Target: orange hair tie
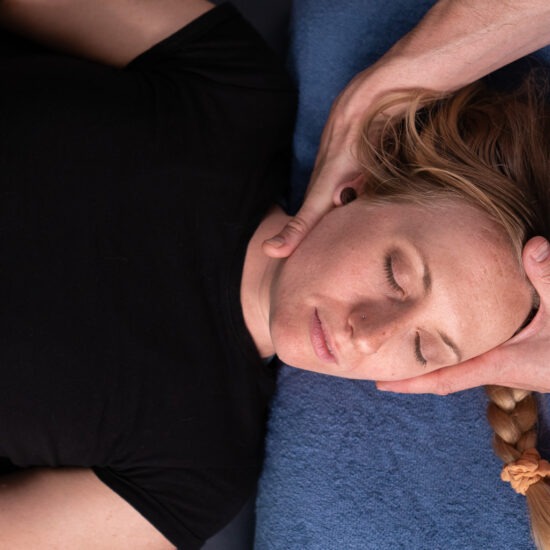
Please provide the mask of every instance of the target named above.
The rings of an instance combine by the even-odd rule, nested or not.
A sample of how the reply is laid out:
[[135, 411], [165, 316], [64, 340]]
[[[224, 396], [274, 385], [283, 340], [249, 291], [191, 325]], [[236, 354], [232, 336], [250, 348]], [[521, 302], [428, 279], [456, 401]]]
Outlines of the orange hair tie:
[[550, 477], [550, 462], [543, 459], [535, 448], [531, 448], [524, 451], [518, 460], [504, 465], [501, 475], [501, 479], [506, 482], [510, 482], [513, 489], [518, 493], [524, 495], [531, 486], [537, 483], [546, 477]]

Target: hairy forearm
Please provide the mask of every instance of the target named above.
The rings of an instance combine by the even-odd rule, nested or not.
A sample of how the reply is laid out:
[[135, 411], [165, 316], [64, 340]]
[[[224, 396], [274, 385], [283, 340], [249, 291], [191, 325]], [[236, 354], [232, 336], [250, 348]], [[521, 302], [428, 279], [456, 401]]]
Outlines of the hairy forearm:
[[550, 2], [546, 0], [440, 0], [427, 14], [415, 29], [400, 40], [387, 54], [385, 62], [398, 65], [404, 73], [404, 80], [413, 85], [442, 90], [456, 89], [550, 43]]
[[4, 27], [28, 36], [54, 47], [71, 53], [117, 66], [122, 66], [153, 45], [174, 32], [209, 9], [212, 5], [205, 0], [0, 0], [0, 24]]

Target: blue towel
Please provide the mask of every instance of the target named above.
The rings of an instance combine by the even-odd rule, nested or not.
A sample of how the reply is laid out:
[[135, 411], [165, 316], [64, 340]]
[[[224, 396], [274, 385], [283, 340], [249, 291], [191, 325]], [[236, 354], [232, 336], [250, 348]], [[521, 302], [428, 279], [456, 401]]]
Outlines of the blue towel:
[[[372, 383], [334, 378], [283, 366], [279, 376], [277, 393], [273, 402], [266, 448], [266, 458], [257, 501], [256, 550], [481, 549], [532, 549], [525, 500], [499, 479], [501, 464], [491, 451], [491, 431], [485, 418], [486, 398], [481, 388], [445, 397], [396, 395], [377, 392]], [[433, 2], [417, 0], [345, 0], [294, 0], [292, 21], [291, 66], [301, 93], [294, 147], [295, 157], [293, 180], [294, 204], [298, 204], [309, 178], [321, 131], [333, 99], [356, 72], [372, 63], [419, 20]], [[550, 418], [550, 399], [541, 397], [542, 453], [550, 457], [550, 438], [547, 428]]]

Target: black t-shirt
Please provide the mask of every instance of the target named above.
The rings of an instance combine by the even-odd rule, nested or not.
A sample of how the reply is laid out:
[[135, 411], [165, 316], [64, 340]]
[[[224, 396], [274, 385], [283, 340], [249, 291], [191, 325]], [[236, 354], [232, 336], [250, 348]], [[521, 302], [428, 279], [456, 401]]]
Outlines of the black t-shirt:
[[263, 364], [244, 325], [238, 294], [245, 247], [257, 224], [285, 186], [295, 99], [291, 84], [274, 56], [231, 6], [225, 4], [204, 15], [119, 70], [6, 40], [0, 59], [0, 369], [0, 454], [17, 466], [80, 466], [92, 468], [100, 479], [129, 502], [179, 548], [194, 548], [228, 521], [250, 495], [260, 467], [266, 405], [273, 386], [273, 373]]

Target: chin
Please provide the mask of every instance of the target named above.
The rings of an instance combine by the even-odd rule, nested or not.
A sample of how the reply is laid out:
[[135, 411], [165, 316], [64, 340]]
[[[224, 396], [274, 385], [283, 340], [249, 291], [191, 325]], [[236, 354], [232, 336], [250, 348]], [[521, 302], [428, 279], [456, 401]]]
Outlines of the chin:
[[290, 366], [301, 369], [306, 370], [312, 370], [305, 366], [305, 361], [294, 353], [290, 352], [284, 346], [280, 347], [275, 346], [275, 353], [280, 360], [284, 363]]
[[320, 374], [346, 378], [353, 378], [353, 376], [348, 376], [345, 370], [340, 371], [338, 365], [323, 363], [311, 357], [305, 357], [303, 353], [298, 353], [294, 350], [286, 348], [280, 351], [276, 351], [278, 358], [285, 364], [298, 369], [315, 373]]

